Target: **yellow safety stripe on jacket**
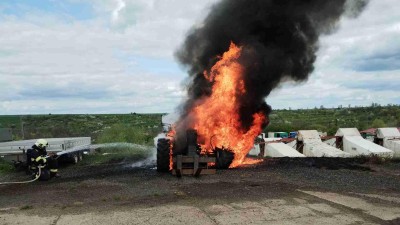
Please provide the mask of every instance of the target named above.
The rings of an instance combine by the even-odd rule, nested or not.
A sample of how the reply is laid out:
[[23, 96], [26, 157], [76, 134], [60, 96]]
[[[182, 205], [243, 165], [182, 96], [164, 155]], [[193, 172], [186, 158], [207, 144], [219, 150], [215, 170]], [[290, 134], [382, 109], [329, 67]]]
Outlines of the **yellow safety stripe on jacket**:
[[58, 169], [50, 169], [50, 173], [51, 172], [57, 173], [58, 171]]
[[38, 157], [37, 157], [35, 161], [38, 162], [41, 160], [43, 160], [43, 163], [46, 163], [47, 159], [46, 161], [46, 158], [40, 156]]

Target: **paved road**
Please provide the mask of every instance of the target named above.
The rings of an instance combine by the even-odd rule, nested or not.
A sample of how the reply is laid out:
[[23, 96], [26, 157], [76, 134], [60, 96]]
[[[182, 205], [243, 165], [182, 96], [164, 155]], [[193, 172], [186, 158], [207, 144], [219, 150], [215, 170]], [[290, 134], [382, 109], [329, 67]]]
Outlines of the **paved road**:
[[69, 225], [73, 224], [82, 225], [109, 224], [172, 224], [176, 225], [183, 224], [202, 225], [260, 224], [298, 225], [305, 224], [330, 224], [334, 225], [343, 224], [400, 224], [400, 197], [386, 194], [368, 194], [321, 192], [298, 190], [296, 197], [271, 199], [255, 201], [250, 201], [216, 204], [205, 206], [200, 206], [184, 204], [171, 204], [155, 207], [110, 211], [105, 213], [95, 212], [76, 214], [51, 215], [46, 217], [31, 215], [26, 212], [14, 214], [7, 213], [8, 209], [0, 209], [0, 224], [7, 224]]
[[[381, 164], [359, 163], [353, 160], [323, 159], [304, 159], [267, 159], [258, 164], [230, 170], [219, 170], [215, 175], [209, 176], [176, 178], [166, 173], [157, 173], [152, 166], [138, 167], [130, 162], [112, 165], [73, 166], [61, 168], [62, 178], [45, 182], [39, 182], [26, 185], [8, 185], [0, 186], [0, 224], [43, 224], [47, 225], [78, 224], [86, 225], [99, 224], [223, 224], [335, 224], [400, 224], [400, 162], [389, 162]], [[12, 181], [17, 178], [0, 178]], [[20, 176], [25, 174], [14, 174]]]

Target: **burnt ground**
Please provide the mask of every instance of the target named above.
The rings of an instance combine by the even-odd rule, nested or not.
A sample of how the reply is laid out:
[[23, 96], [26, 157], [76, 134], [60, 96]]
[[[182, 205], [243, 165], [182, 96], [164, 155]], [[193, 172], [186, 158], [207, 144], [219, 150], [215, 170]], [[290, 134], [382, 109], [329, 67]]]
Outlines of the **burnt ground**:
[[[304, 190], [318, 192], [332, 192], [354, 196], [362, 194], [371, 195], [377, 194], [400, 197], [400, 162], [388, 162], [380, 164], [372, 164], [358, 160], [340, 159], [283, 159], [267, 159], [256, 165], [249, 165], [234, 169], [220, 170], [214, 175], [203, 175], [199, 177], [187, 177], [177, 178], [168, 173], [159, 173], [155, 170], [154, 165], [147, 165], [140, 167], [132, 167], [130, 163], [92, 166], [69, 165], [61, 168], [61, 178], [27, 184], [0, 185], [0, 212], [17, 214], [26, 213], [42, 216], [48, 215], [77, 214], [94, 212], [98, 213], [136, 208], [148, 208], [166, 205], [175, 205], [204, 207], [213, 205], [274, 199], [304, 198], [298, 190]], [[0, 178], [0, 182], [10, 179], [17, 180], [28, 179], [22, 172], [14, 175]], [[375, 220], [379, 224], [384, 222], [380, 220]], [[391, 223], [396, 224], [400, 221], [396, 220]], [[381, 201], [376, 198], [372, 201]]]

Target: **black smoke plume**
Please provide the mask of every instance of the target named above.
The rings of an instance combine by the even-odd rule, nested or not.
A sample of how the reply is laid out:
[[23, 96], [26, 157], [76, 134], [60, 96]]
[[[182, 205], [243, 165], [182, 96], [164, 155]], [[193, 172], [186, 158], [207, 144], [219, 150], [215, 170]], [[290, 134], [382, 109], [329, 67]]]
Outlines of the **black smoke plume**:
[[280, 82], [286, 80], [305, 81], [314, 69], [313, 65], [316, 59], [316, 53], [318, 49], [318, 41], [321, 34], [328, 34], [336, 30], [340, 18], [343, 14], [353, 17], [357, 16], [367, 4], [367, 0], [224, 0], [214, 5], [202, 24], [190, 31], [182, 47], [177, 51], [176, 56], [182, 64], [188, 67], [191, 82], [188, 86], [188, 100], [184, 103], [178, 128], [185, 130], [188, 123], [186, 116], [198, 99], [210, 95], [212, 84], [204, 78], [203, 71], [210, 71], [211, 67], [218, 61], [218, 57], [228, 50], [231, 42], [242, 47], [242, 52], [240, 60], [245, 69], [244, 81], [247, 92], [245, 96], [241, 96], [240, 116], [244, 130], [251, 125], [253, 114], [263, 109], [267, 116], [272, 108], [266, 104], [265, 99]]

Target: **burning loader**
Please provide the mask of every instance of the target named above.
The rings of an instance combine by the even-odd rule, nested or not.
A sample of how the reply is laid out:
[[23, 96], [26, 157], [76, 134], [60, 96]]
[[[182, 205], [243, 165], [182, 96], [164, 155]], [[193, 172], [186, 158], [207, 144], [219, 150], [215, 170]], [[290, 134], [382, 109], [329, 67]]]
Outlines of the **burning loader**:
[[[335, 1], [337, 0], [321, 1], [317, 0], [303, 1], [290, 0], [286, 1], [246, 0], [222, 0], [215, 4], [202, 25], [191, 30], [186, 38], [183, 45], [175, 54], [183, 66], [187, 67], [190, 78], [187, 87], [187, 99], [182, 105], [179, 119], [176, 125], [177, 132], [172, 139], [158, 140], [158, 163], [159, 171], [171, 171], [180, 176], [188, 165], [188, 173], [196, 175], [212, 167], [227, 167], [219, 162], [235, 155], [229, 167], [236, 167], [243, 163], [246, 156], [252, 147], [254, 139], [268, 124], [268, 116], [272, 109], [264, 100], [281, 82], [289, 80], [305, 81], [314, 69], [320, 34], [328, 34], [335, 28], [340, 17], [354, 2], [349, 0]], [[366, 0], [356, 0], [358, 4], [350, 9], [353, 15], [361, 10], [366, 4]]]
[[186, 130], [186, 142], [183, 147], [178, 148], [173, 137], [160, 138], [157, 142], [157, 171], [164, 172], [172, 171], [173, 174], [179, 177], [183, 175], [191, 175], [198, 176], [201, 174], [215, 174], [216, 169], [228, 169], [234, 158], [234, 153], [229, 149], [223, 147], [221, 148], [215, 147], [210, 151], [205, 151], [197, 142], [197, 131], [193, 129]]

